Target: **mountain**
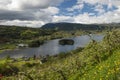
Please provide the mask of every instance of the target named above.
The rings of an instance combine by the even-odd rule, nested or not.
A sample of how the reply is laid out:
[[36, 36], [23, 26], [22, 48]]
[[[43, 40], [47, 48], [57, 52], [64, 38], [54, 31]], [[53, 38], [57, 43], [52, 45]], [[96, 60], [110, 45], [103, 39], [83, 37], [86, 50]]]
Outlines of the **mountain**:
[[49, 23], [44, 25], [40, 28], [45, 29], [53, 29], [64, 30], [68, 31], [73, 30], [102, 30], [108, 28], [120, 28], [120, 23], [116, 23], [106, 24], [85, 24], [71, 23]]

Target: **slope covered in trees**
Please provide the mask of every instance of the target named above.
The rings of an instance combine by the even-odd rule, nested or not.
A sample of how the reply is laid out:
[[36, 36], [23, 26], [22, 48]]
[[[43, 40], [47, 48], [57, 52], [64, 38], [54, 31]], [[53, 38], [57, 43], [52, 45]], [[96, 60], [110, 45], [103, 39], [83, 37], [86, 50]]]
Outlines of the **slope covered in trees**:
[[1, 25], [0, 28], [0, 42], [7, 42], [8, 40], [8, 42], [12, 39], [31, 39], [41, 36], [50, 35], [56, 31], [49, 30], [45, 31], [47, 30], [43, 30], [39, 28], [32, 28], [26, 27], [12, 26], [5, 26]]
[[116, 28], [120, 28], [120, 24], [119, 23], [117, 24], [118, 23], [108, 24], [85, 24], [71, 23], [49, 23], [44, 25], [43, 24], [42, 29], [53, 29], [64, 30], [68, 31], [75, 30], [90, 30], [88, 31], [93, 30], [102, 30]]

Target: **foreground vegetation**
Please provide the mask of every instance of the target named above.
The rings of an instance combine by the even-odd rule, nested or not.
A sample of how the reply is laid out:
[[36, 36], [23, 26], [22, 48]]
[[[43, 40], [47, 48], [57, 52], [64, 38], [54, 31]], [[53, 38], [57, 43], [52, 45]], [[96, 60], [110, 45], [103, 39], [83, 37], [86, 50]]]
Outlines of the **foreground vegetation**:
[[58, 55], [52, 56], [47, 56], [47, 62], [40, 64], [40, 59], [35, 57], [35, 56], [26, 61], [22, 59], [20, 59], [14, 60], [8, 57], [5, 59], [1, 59], [0, 62], [0, 78], [3, 80], [19, 80], [17, 79], [26, 80], [120, 80], [120, 39], [120, 30], [118, 29], [119, 30], [108, 31], [105, 36], [103, 41], [99, 42], [94, 41], [96, 40], [91, 40], [91, 41], [88, 46], [87, 46], [83, 49], [84, 48], [79, 48], [76, 50], [66, 53], [62, 53]]

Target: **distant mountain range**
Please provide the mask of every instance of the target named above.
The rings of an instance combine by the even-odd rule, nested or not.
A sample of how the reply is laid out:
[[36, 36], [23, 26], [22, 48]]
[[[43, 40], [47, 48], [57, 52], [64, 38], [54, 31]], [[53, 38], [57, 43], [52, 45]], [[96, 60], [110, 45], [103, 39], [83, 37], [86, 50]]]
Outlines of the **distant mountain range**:
[[5, 29], [9, 29], [7, 30], [14, 28], [16, 30], [20, 30], [20, 29], [24, 30], [29, 29], [37, 30], [40, 29], [41, 31], [41, 29], [45, 30], [43, 29], [53, 30], [57, 30], [55, 29], [60, 30], [70, 31], [75, 30], [100, 30], [109, 29], [116, 28], [120, 28], [120, 23], [116, 23], [104, 24], [86, 24], [72, 23], [67, 23], [64, 22], [60, 23], [50, 23], [46, 24], [41, 27], [37, 27], [39, 28], [35, 27], [37, 28], [29, 27], [18, 26], [12, 25], [0, 25], [0, 28], [1, 30], [7, 28]]
[[106, 24], [85, 24], [71, 23], [49, 23], [44, 25], [40, 28], [45, 29], [51, 29], [64, 30], [68, 31], [71, 30], [101, 30], [109, 28], [111, 29], [112, 28], [120, 28], [120, 23], [116, 23]]

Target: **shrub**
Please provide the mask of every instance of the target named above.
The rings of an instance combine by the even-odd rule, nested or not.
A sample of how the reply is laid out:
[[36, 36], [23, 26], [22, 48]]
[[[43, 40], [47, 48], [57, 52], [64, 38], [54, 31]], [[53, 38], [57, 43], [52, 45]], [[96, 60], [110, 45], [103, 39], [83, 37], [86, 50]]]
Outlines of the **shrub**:
[[4, 76], [10, 76], [14, 74], [17, 74], [19, 70], [17, 67], [9, 64], [1, 64], [0, 69], [0, 74], [2, 74]]
[[27, 67], [32, 67], [38, 64], [34, 63], [26, 63], [22, 66]]
[[38, 47], [43, 44], [44, 44], [44, 41], [36, 40], [31, 41], [28, 45], [30, 46], [28, 47]]

